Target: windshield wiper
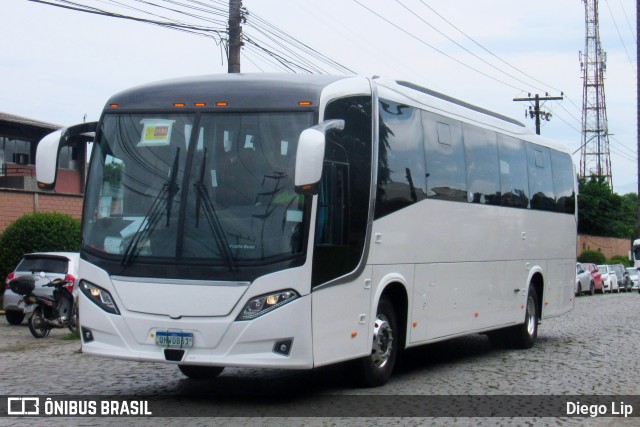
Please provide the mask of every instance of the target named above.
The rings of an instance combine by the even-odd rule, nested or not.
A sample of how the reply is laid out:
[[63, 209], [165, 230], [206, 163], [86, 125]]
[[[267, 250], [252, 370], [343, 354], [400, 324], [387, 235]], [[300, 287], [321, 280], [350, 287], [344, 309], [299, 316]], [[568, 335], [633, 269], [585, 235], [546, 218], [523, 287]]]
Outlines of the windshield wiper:
[[179, 190], [179, 186], [177, 184], [177, 179], [176, 177], [178, 173], [179, 161], [180, 147], [176, 147], [176, 154], [172, 168], [170, 174], [169, 180], [164, 184], [167, 189], [167, 194], [166, 213], [167, 219], [166, 224], [168, 228], [169, 225], [173, 200], [176, 194]]
[[167, 228], [169, 225], [172, 204], [175, 196], [179, 189], [176, 178], [178, 171], [180, 148], [177, 147], [173, 164], [171, 169], [169, 178], [164, 184], [161, 190], [157, 195], [135, 234], [125, 250], [120, 264], [126, 267], [138, 254], [141, 242], [145, 242], [155, 229], [162, 215], [162, 202], [166, 200], [165, 208], [167, 219]]
[[221, 255], [226, 262], [229, 271], [237, 271], [237, 267], [232, 253], [229, 247], [229, 243], [222, 227], [216, 210], [210, 198], [206, 187], [204, 183], [205, 170], [207, 153], [206, 147], [203, 153], [203, 159], [201, 165], [198, 181], [193, 184], [196, 191], [196, 229], [199, 225], [200, 207], [204, 208], [205, 217], [215, 238], [216, 244]]

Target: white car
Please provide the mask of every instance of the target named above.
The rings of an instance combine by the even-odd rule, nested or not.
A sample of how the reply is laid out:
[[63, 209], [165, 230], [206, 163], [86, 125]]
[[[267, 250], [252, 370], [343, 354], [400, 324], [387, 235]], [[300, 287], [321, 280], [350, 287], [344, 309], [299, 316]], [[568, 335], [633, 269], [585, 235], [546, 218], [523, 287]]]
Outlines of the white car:
[[603, 293], [606, 291], [613, 293], [614, 291], [619, 292], [618, 282], [617, 277], [611, 265], [598, 265], [597, 267], [601, 274], [604, 282], [603, 289]]

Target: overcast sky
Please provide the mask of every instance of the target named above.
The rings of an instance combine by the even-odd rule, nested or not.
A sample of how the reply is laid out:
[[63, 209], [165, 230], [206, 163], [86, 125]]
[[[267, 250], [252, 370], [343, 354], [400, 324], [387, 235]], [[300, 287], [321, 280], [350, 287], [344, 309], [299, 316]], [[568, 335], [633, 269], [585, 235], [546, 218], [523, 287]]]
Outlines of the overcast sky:
[[[528, 104], [512, 100], [532, 94], [566, 95], [564, 102], [547, 102], [543, 108], [554, 113], [550, 122], [543, 122], [542, 134], [578, 151], [573, 158], [579, 164], [582, 92], [581, 72], [578, 52], [585, 49], [584, 3], [580, 0], [454, 0], [242, 0], [250, 15], [244, 31], [256, 39], [268, 40], [248, 24], [260, 17], [335, 61], [359, 74], [388, 76], [407, 80], [518, 119], [534, 130], [534, 122], [523, 117]], [[23, 0], [1, 0], [0, 13], [0, 111], [63, 125], [98, 119], [105, 102], [114, 93], [142, 83], [176, 77], [226, 72], [227, 64], [217, 40], [151, 25], [67, 10]], [[600, 0], [600, 37], [608, 58], [605, 88], [609, 126], [614, 190], [620, 194], [637, 191], [636, 130], [636, 79], [635, 0]], [[244, 47], [241, 62], [243, 72], [277, 72], [281, 69], [254, 48]], [[75, 0], [82, 3], [121, 13], [142, 16], [139, 12], [117, 6], [115, 0]], [[134, 0], [117, 0], [128, 5], [167, 16], [171, 13]], [[225, 29], [214, 23], [182, 16], [183, 22]], [[171, 2], [156, 0], [150, 2], [171, 7]], [[197, 15], [225, 19], [197, 11]], [[217, 1], [197, 0], [215, 6]], [[195, 5], [194, 0], [180, 0]]]

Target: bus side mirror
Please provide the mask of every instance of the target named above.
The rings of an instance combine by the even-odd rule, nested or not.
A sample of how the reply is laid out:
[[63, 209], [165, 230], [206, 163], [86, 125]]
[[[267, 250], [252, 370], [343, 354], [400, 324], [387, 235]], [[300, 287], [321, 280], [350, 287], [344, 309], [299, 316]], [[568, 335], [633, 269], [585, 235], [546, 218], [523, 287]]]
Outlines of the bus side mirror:
[[299, 138], [296, 157], [295, 170], [295, 177], [294, 181], [297, 192], [301, 194], [317, 194], [322, 174], [325, 146], [325, 136], [327, 131], [331, 129], [336, 129], [340, 130], [344, 129], [344, 120], [327, 120], [302, 132]]
[[57, 176], [59, 153], [61, 148], [66, 145], [70, 145], [78, 137], [82, 137], [83, 143], [92, 140], [94, 136], [84, 135], [95, 132], [97, 126], [97, 122], [88, 122], [58, 130], [45, 136], [38, 144], [36, 154], [36, 176], [38, 183], [38, 188], [45, 190], [51, 190], [55, 187]]

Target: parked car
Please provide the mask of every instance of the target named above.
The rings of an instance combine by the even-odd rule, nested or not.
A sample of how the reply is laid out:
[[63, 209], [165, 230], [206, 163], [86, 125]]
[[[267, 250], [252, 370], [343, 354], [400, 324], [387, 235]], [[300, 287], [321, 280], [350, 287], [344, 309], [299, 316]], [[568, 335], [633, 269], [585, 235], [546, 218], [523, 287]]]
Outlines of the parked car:
[[632, 283], [632, 290], [638, 290], [639, 277], [639, 273], [637, 269], [633, 267], [628, 267], [627, 270], [629, 274], [630, 279]]
[[600, 272], [596, 264], [590, 263], [582, 263], [582, 265], [586, 267], [589, 271], [593, 279], [594, 283], [594, 292], [592, 293], [599, 292], [604, 293], [604, 281]]
[[618, 285], [618, 292], [625, 292], [630, 291], [632, 286], [631, 281], [629, 277], [629, 274], [623, 264], [615, 264], [611, 266], [616, 274]]
[[[25, 317], [23, 297], [13, 292], [9, 287], [9, 282], [13, 279], [26, 275], [32, 275], [36, 281], [36, 288], [34, 293], [45, 295], [52, 295], [54, 288], [42, 286], [57, 278], [62, 278], [75, 284], [78, 274], [79, 254], [71, 252], [47, 252], [45, 253], [37, 253], [25, 254], [13, 272], [9, 273], [6, 279], [3, 301], [3, 307], [7, 321], [13, 325], [17, 325], [21, 323]], [[76, 293], [74, 285], [74, 295]]]
[[576, 263], [576, 278], [575, 295], [578, 296], [582, 295], [583, 292], [589, 292], [592, 296], [595, 290], [594, 280], [592, 276], [587, 267], [580, 263]]
[[619, 292], [617, 277], [611, 265], [598, 265], [597, 267], [601, 274], [604, 282], [603, 290], [602, 293], [605, 293], [607, 291], [612, 293], [614, 290]]

